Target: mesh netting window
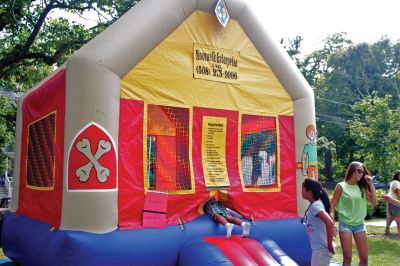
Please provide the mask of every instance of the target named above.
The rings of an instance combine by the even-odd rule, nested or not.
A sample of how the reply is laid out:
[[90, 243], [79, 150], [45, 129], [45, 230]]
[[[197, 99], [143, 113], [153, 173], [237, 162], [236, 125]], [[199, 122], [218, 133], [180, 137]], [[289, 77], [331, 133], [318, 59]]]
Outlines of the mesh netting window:
[[148, 105], [147, 120], [147, 167], [148, 189], [160, 191], [169, 191], [190, 190], [191, 186], [189, 152], [189, 109], [185, 108], [172, 107], [153, 105]]
[[241, 163], [242, 175], [245, 187], [259, 187], [275, 185], [277, 181], [277, 164], [276, 160], [277, 156], [277, 136], [275, 118], [251, 115], [242, 115], [241, 140]]
[[37, 121], [30, 124], [28, 128], [28, 140], [27, 163], [27, 184], [28, 186], [46, 189], [52, 188], [54, 183], [54, 153], [55, 131], [55, 113], [53, 113]]

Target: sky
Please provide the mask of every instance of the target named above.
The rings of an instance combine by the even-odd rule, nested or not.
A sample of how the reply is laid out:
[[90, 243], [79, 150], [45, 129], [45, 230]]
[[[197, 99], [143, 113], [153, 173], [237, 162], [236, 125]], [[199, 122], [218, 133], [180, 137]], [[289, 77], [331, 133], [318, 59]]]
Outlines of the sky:
[[[304, 38], [301, 51], [306, 54], [310, 53], [315, 50], [322, 47], [322, 41], [329, 35], [339, 32], [346, 32], [349, 39], [356, 43], [364, 42], [373, 43], [386, 36], [395, 41], [400, 40], [400, 0], [246, 0], [252, 4], [250, 5], [259, 16], [272, 37], [278, 41], [282, 38], [289, 38], [293, 39], [296, 35]], [[96, 22], [89, 19], [85, 21], [90, 26]], [[64, 13], [62, 16], [72, 16]]]
[[322, 47], [322, 41], [329, 35], [338, 32], [346, 32], [349, 39], [356, 43], [364, 42], [373, 43], [379, 40], [382, 36], [386, 36], [395, 41], [400, 40], [400, 0], [247, 0], [252, 3], [256, 13], [260, 16], [268, 31], [275, 39], [279, 40], [282, 38], [293, 38], [298, 35], [304, 38], [302, 45], [303, 47], [302, 52], [307, 53]]

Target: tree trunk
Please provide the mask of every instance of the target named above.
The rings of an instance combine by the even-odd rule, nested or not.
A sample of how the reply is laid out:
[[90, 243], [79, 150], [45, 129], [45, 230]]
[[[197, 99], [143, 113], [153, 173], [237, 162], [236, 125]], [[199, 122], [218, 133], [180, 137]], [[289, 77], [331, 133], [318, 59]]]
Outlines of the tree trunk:
[[349, 159], [349, 164], [353, 161], [354, 157], [354, 151], [353, 146], [350, 150]]
[[327, 179], [326, 182], [325, 186], [330, 189], [334, 188], [334, 182], [332, 174], [332, 155], [330, 150], [329, 150], [325, 152], [325, 174]]
[[329, 150], [325, 152], [325, 171], [326, 177], [328, 182], [332, 182], [333, 184], [332, 169], [332, 158], [331, 153]]

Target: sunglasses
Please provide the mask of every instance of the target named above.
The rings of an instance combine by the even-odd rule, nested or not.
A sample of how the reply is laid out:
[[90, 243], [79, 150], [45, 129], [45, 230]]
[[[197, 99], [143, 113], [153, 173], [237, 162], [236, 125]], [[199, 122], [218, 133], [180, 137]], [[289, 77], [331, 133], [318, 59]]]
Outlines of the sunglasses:
[[360, 174], [364, 174], [364, 171], [361, 169], [357, 169], [357, 172]]

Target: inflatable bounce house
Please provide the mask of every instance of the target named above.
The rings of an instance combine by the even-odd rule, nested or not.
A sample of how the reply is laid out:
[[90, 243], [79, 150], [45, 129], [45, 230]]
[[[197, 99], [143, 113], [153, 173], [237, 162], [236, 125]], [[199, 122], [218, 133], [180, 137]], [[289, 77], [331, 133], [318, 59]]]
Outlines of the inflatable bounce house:
[[[307, 204], [301, 197], [301, 184], [304, 178], [317, 178], [314, 98], [312, 90], [282, 47], [274, 42], [248, 2], [244, 0], [143, 0], [115, 23], [69, 58], [65, 64], [20, 99], [17, 121], [15, 171], [12, 210], [4, 215], [1, 240], [4, 252], [10, 259], [22, 265], [246, 265], [310, 265], [311, 250], [304, 225], [300, 221]], [[231, 239], [225, 239], [225, 227], [204, 214], [203, 205], [212, 197], [216, 197], [231, 210], [231, 214], [252, 224], [249, 238], [240, 237], [241, 230], [236, 225]]]

